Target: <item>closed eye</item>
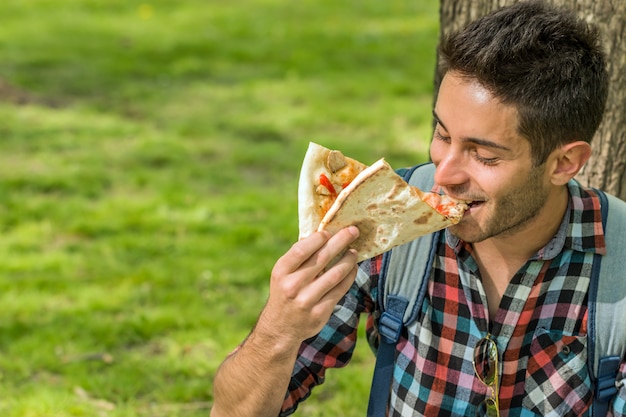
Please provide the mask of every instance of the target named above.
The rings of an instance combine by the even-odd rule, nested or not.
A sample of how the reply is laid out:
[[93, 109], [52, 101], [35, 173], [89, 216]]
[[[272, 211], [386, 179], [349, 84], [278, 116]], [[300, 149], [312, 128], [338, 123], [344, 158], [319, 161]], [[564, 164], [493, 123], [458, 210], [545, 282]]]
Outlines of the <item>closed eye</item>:
[[447, 143], [449, 142], [451, 138], [449, 136], [445, 135], [443, 135], [440, 131], [439, 127], [438, 125], [434, 132], [434, 137], [439, 140], [443, 141]]
[[447, 130], [443, 124], [441, 122], [434, 111], [433, 110], [434, 124], [435, 124], [434, 135], [433, 135], [435, 139], [443, 141], [447, 143], [449, 143], [451, 139], [451, 137], [447, 134]]
[[485, 165], [490, 166], [497, 164], [499, 160], [500, 159], [496, 157], [492, 158], [487, 158], [481, 157], [478, 153], [474, 152], [474, 158], [480, 163]]
[[[493, 157], [489, 158], [481, 156], [478, 152], [479, 151], [475, 149], [471, 152], [474, 159], [478, 162], [484, 165], [489, 166], [493, 166], [499, 162], [499, 157]], [[450, 143], [451, 137], [442, 133], [440, 124], [437, 125], [434, 131], [434, 139], [441, 141], [445, 143]]]

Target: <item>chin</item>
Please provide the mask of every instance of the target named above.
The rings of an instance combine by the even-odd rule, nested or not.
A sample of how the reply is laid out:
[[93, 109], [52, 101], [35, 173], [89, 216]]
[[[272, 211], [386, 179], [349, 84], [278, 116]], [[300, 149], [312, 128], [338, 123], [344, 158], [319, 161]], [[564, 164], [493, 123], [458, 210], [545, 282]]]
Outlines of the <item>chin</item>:
[[467, 221], [462, 221], [458, 224], [449, 227], [448, 229], [451, 234], [463, 241], [469, 243], [474, 243], [482, 241], [488, 238], [480, 227], [476, 223], [471, 221], [468, 218]]

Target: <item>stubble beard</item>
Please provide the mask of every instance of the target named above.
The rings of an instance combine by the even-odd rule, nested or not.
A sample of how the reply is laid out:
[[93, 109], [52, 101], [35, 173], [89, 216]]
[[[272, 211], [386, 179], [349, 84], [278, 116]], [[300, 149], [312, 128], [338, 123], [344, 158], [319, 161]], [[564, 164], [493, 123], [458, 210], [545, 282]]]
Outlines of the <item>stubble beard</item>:
[[476, 219], [470, 216], [464, 219], [458, 224], [449, 228], [450, 232], [462, 240], [469, 243], [477, 243], [490, 238], [511, 236], [523, 229], [537, 216], [548, 200], [549, 189], [541, 182], [542, 169], [535, 167], [530, 172], [526, 181], [514, 189], [510, 189], [503, 195], [495, 199], [486, 201], [480, 208], [481, 219]]

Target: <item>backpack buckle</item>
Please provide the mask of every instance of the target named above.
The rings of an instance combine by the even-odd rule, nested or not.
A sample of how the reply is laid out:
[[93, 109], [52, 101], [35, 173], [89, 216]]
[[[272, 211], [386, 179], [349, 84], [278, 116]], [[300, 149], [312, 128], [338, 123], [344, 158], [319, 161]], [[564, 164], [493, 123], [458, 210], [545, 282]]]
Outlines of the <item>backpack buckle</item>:
[[617, 372], [620, 362], [620, 356], [610, 356], [608, 357], [599, 358], [599, 364], [598, 369], [599, 369], [595, 392], [596, 398], [602, 402], [606, 402], [619, 392], [615, 383]]
[[389, 344], [393, 344], [398, 341], [402, 330], [403, 324], [402, 320], [386, 311], [381, 315], [379, 322], [379, 332], [381, 336], [385, 339], [384, 341]]

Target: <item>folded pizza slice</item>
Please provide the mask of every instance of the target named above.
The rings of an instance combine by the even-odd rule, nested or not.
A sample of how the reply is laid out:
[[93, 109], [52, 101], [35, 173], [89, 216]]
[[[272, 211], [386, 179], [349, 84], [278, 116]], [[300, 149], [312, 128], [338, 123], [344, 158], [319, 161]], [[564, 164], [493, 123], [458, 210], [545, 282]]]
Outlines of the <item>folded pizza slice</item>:
[[[407, 183], [383, 158], [369, 167], [359, 162], [341, 155], [345, 159], [344, 176], [339, 182], [332, 182], [338, 178], [331, 175], [332, 190], [324, 184], [326, 180], [320, 180], [322, 174], [327, 175], [328, 169], [328, 157], [332, 151], [313, 143], [305, 156], [299, 184], [299, 214], [300, 236], [304, 238], [316, 230], [327, 230], [334, 233], [347, 226], [354, 225], [360, 229], [360, 237], [350, 246], [359, 252], [359, 261], [370, 258], [387, 251], [392, 248], [459, 222], [468, 206], [465, 202], [457, 201], [448, 196], [424, 191]], [[326, 155], [326, 159], [322, 158], [313, 159], [309, 153], [313, 150], [313, 155]]]
[[468, 206], [463, 202], [458, 202], [447, 196], [423, 191], [416, 187], [410, 185], [400, 177], [384, 159], [380, 159], [370, 167], [362, 171], [341, 193], [320, 223], [318, 230], [325, 230], [335, 233], [347, 226], [354, 225], [360, 229], [359, 238], [350, 246], [359, 252], [359, 261], [373, 257], [422, 236], [458, 223]]

